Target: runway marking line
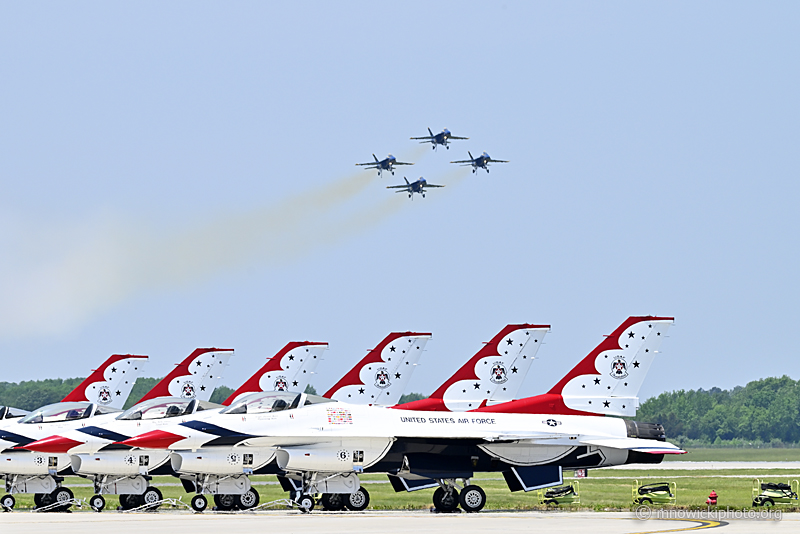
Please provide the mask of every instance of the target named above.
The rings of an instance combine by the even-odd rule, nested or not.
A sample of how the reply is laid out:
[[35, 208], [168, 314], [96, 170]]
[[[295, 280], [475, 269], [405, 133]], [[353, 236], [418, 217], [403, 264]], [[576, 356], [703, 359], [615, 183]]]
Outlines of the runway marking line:
[[657, 521], [674, 521], [697, 522], [702, 524], [689, 527], [664, 530], [657, 530], [636, 532], [630, 534], [656, 534], [672, 532], [683, 532], [699, 530], [720, 527], [727, 526], [729, 522], [722, 521], [682, 518], [658, 518]]

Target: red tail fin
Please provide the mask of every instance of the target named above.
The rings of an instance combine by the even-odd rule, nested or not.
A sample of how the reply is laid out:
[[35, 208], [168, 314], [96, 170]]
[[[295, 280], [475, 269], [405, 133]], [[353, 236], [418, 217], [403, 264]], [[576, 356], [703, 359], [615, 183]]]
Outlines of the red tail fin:
[[233, 349], [197, 348], [138, 402], [160, 397], [173, 397], [196, 398], [203, 400], [208, 400], [222, 376], [229, 359], [233, 353]]
[[108, 358], [105, 362], [63, 399], [63, 402], [88, 401], [97, 403], [115, 408], [122, 408], [129, 395], [138, 376], [148, 359], [148, 356], [136, 355], [123, 355], [115, 354]]

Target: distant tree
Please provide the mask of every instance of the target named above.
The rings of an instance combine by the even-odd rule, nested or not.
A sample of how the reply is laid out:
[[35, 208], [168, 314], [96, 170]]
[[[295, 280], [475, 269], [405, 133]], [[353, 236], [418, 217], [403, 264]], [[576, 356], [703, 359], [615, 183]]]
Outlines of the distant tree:
[[308, 394], [317, 395], [317, 392], [315, 388], [310, 384], [308, 384], [305, 389], [304, 392], [304, 393]]
[[410, 393], [401, 396], [398, 404], [403, 404], [418, 400], [426, 399], [428, 396], [422, 394], [416, 393]]
[[215, 390], [210, 398], [210, 402], [221, 404], [232, 394], [235, 390], [229, 387], [220, 385]]

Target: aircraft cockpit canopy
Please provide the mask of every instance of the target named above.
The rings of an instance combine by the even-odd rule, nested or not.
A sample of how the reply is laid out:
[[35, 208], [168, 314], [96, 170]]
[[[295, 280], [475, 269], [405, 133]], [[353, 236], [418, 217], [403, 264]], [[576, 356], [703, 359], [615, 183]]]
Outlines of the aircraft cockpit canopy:
[[320, 396], [302, 393], [282, 392], [263, 392], [249, 395], [220, 412], [224, 414], [244, 414], [267, 413], [289, 410], [308, 405], [331, 402], [335, 401]]
[[8, 406], [0, 406], [0, 420], [5, 420], [24, 417], [30, 413], [29, 411], [22, 410]]
[[120, 410], [104, 406], [97, 405], [90, 402], [82, 401], [80, 402], [67, 402], [55, 403], [41, 408], [32, 412], [21, 419], [18, 423], [25, 424], [35, 424], [61, 422], [81, 419], [90, 417], [94, 415], [101, 415], [117, 412]]
[[211, 402], [173, 397], [167, 397], [165, 398], [156, 398], [138, 404], [130, 408], [117, 417], [118, 420], [148, 420], [161, 419], [193, 414], [200, 411], [205, 410], [219, 408], [220, 406]]

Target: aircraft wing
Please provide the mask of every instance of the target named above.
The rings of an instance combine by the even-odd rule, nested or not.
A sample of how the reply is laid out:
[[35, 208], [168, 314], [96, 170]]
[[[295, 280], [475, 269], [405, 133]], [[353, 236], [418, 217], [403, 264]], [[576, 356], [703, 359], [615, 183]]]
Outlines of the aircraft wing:
[[435, 188], [446, 187], [443, 185], [427, 184], [427, 183], [423, 186], [426, 188]]
[[449, 163], [454, 164], [460, 164], [458, 163], [467, 164], [471, 164], [475, 161], [473, 160], [460, 160], [456, 161], [452, 161]]
[[434, 136], [427, 136], [423, 137], [412, 137], [409, 139], [414, 140], [425, 140], [429, 141], [434, 139]]
[[462, 137], [452, 136], [453, 135], [449, 136], [449, 139], [456, 140], [466, 140], [470, 138], [466, 137]]
[[489, 162], [494, 163], [507, 163], [510, 161], [504, 160], [502, 160], [490, 159]]
[[399, 162], [394, 161], [393, 165], [413, 165], [413, 163]]
[[360, 166], [377, 167], [381, 164], [377, 162], [371, 162], [369, 163], [363, 163], [355, 164], [356, 166]]
[[398, 185], [394, 186], [385, 186], [390, 189], [397, 188], [407, 189], [410, 186], [406, 185]]

